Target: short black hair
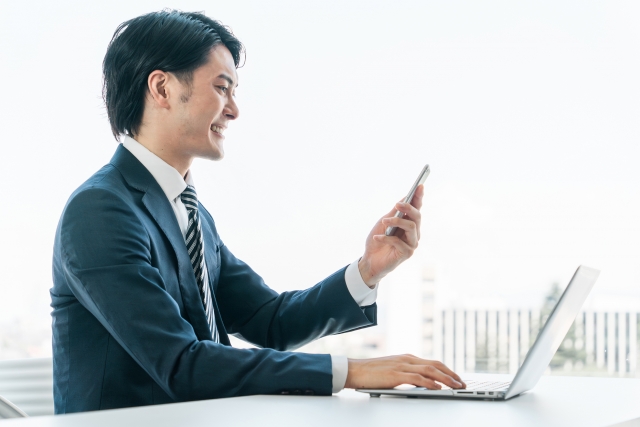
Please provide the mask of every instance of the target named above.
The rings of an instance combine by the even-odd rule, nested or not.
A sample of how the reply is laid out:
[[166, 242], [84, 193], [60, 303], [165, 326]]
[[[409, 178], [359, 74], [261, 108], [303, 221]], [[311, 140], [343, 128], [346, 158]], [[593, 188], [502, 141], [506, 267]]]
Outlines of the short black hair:
[[103, 84], [102, 93], [113, 135], [118, 141], [121, 134], [136, 135], [141, 124], [149, 74], [156, 69], [173, 73], [183, 83], [191, 85], [194, 71], [207, 62], [209, 53], [213, 47], [222, 44], [230, 51], [237, 69], [245, 49], [229, 28], [199, 12], [185, 12], [174, 10], [165, 10], [146, 14], [127, 21], [118, 26], [107, 49], [103, 64]]

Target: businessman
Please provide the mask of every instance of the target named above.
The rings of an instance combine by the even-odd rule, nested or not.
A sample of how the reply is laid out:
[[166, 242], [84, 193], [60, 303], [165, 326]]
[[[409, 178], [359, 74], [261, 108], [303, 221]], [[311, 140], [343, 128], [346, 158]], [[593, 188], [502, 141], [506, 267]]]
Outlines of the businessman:
[[[52, 311], [55, 413], [64, 413], [253, 394], [307, 394], [328, 395], [345, 387], [392, 387], [405, 383], [440, 389], [440, 382], [455, 388], [465, 387], [460, 378], [443, 364], [407, 355], [357, 361], [336, 355], [294, 353], [288, 351], [320, 337], [376, 325], [376, 288], [383, 277], [412, 255], [418, 244], [423, 189], [418, 190], [412, 204], [398, 203], [373, 226], [361, 258], [306, 290], [278, 294], [266, 286], [260, 276], [232, 253], [219, 237], [213, 217], [197, 199], [197, 187], [190, 169], [194, 157], [220, 161], [224, 155], [224, 131], [240, 114], [234, 97], [243, 47], [229, 29], [201, 14], [165, 11], [139, 16], [118, 26], [103, 61], [104, 84], [103, 93], [113, 134], [120, 143], [111, 161], [78, 188], [66, 204], [56, 232], [53, 259]], [[259, 349], [237, 349], [230, 346], [229, 333], [255, 344]], [[394, 237], [383, 235], [389, 225], [400, 228]], [[399, 219], [392, 216], [397, 209], [405, 215]]]

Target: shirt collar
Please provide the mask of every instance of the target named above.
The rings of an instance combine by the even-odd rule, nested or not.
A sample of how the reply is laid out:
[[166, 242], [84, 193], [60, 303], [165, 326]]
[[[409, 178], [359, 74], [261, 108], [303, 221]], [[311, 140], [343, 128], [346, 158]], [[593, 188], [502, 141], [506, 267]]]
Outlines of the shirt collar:
[[171, 201], [175, 200], [186, 189], [187, 185], [194, 186], [193, 175], [190, 169], [183, 178], [178, 171], [149, 150], [141, 144], [129, 136], [124, 136], [122, 144], [133, 155], [137, 158], [156, 180], [167, 197]]

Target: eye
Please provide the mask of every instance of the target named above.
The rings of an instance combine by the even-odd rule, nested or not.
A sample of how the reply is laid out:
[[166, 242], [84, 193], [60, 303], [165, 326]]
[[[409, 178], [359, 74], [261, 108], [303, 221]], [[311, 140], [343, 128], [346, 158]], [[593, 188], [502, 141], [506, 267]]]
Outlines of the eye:
[[227, 92], [229, 88], [225, 86], [218, 86], [218, 87], [223, 93], [227, 93]]

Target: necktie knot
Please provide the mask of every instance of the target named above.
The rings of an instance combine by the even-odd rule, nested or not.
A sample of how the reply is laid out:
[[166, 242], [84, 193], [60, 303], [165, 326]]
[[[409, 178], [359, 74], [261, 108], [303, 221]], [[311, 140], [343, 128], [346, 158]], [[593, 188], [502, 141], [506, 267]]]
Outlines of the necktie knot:
[[183, 203], [187, 209], [189, 211], [198, 209], [198, 201], [196, 192], [194, 186], [188, 185], [186, 189], [182, 192], [180, 196]]

